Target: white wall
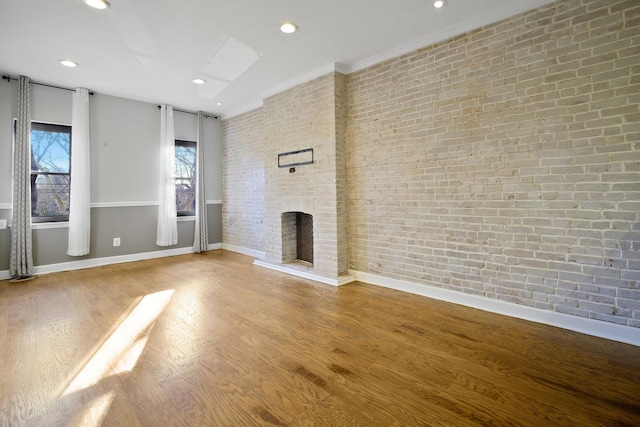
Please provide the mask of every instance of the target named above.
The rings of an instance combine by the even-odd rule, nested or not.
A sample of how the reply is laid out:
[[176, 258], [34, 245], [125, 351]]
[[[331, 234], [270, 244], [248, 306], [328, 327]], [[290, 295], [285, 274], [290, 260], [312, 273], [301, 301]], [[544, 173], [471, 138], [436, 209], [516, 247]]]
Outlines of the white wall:
[[160, 113], [156, 105], [120, 98], [97, 94], [92, 97], [90, 104], [92, 145], [92, 203], [126, 203], [157, 202], [159, 198], [157, 178], [159, 174], [159, 161]]
[[[38, 85], [32, 85], [31, 120], [36, 121], [49, 123], [71, 125], [71, 120], [72, 98], [73, 94], [72, 90], [64, 90]], [[14, 113], [18, 109], [14, 107]]]
[[12, 158], [13, 136], [13, 118], [17, 109], [17, 85], [4, 81], [0, 81], [0, 208], [7, 208], [12, 202], [11, 184], [12, 180]]
[[219, 118], [207, 117], [204, 121], [203, 126], [204, 140], [208, 142], [205, 147], [205, 158], [204, 165], [205, 169], [206, 193], [206, 199], [209, 201], [214, 201], [218, 202], [222, 200], [222, 171], [223, 165], [222, 160], [223, 156], [222, 149], [222, 122]]

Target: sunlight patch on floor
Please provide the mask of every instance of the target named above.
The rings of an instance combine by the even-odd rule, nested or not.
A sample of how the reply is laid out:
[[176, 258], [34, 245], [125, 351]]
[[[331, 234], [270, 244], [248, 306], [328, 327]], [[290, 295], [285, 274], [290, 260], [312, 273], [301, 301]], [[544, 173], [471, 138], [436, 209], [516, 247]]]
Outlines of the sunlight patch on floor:
[[108, 411], [115, 396], [115, 391], [113, 390], [94, 398], [94, 400], [89, 403], [85, 409], [81, 419], [76, 425], [84, 427], [96, 427], [101, 425]]
[[[104, 378], [123, 373], [130, 372], [134, 367], [144, 349], [155, 321], [169, 302], [175, 290], [172, 289], [147, 295], [142, 298], [128, 315], [105, 341], [63, 392], [61, 396], [67, 396], [97, 386]], [[109, 409], [116, 392], [112, 390], [95, 398], [91, 405], [87, 407], [83, 416], [83, 426], [95, 426], [99, 425]]]

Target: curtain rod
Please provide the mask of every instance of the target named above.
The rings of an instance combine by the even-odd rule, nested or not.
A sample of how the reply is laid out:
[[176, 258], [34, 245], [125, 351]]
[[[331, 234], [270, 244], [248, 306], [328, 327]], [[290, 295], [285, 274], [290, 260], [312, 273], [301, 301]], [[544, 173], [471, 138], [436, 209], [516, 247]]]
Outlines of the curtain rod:
[[[173, 111], [175, 111], [189, 114], [198, 115], [198, 113], [197, 112], [189, 111], [173, 108]], [[214, 115], [202, 114], [207, 118], [211, 118], [218, 119], [219, 117], [218, 115]], [[158, 109], [162, 108], [161, 107], [161, 105], [157, 105]]]
[[[48, 87], [64, 90], [71, 91], [75, 91], [75, 89], [64, 87], [47, 84], [33, 81], [30, 80], [30, 83], [33, 84]], [[14, 81], [18, 81], [18, 79], [16, 78], [11, 77], [7, 75], [2, 75], [2, 79], [9, 81], [14, 80]], [[94, 92], [89, 92], [90, 95], [94, 95]]]
[[[30, 83], [33, 84], [48, 87], [64, 90], [71, 91], [75, 91], [75, 89], [59, 86], [53, 85], [32, 81], [30, 79]], [[188, 111], [179, 109], [173, 108], [173, 111], [196, 115], [199, 114], [196, 112]], [[13, 80], [18, 82], [18, 79], [7, 75], [2, 75], [2, 79], [9, 81]], [[204, 117], [217, 119], [220, 117], [217, 115], [212, 115], [204, 114]], [[94, 92], [89, 92], [90, 95], [94, 95]], [[159, 110], [161, 107], [159, 104], [158, 106]]]

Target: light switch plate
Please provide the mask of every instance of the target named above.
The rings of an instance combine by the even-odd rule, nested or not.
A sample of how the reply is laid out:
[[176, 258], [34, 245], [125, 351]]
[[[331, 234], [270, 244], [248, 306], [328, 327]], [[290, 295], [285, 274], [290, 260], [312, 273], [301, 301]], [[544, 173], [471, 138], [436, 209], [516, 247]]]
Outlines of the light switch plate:
[[6, 229], [7, 227], [7, 220], [5, 219], [0, 219], [0, 229]]

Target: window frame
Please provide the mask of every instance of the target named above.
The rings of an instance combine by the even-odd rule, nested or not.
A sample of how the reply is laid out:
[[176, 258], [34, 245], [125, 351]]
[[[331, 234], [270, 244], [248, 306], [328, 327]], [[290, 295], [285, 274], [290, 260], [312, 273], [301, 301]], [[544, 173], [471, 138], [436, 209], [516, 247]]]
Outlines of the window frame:
[[[72, 175], [71, 164], [72, 138], [72, 129], [71, 125], [38, 121], [32, 120], [30, 124], [30, 153], [32, 149], [31, 138], [31, 132], [35, 130], [62, 133], [67, 134], [69, 139], [69, 172], [35, 172], [30, 169], [30, 177], [38, 177], [38, 175], [61, 176], [68, 176], [69, 188], [69, 200]], [[31, 206], [31, 220], [32, 224], [52, 223], [69, 222], [69, 215], [41, 216], [33, 216], [33, 206]], [[14, 135], [17, 128], [17, 119], [14, 122]], [[30, 202], [33, 203], [33, 197]]]
[[[176, 139], [175, 138], [174, 143], [175, 147], [181, 146], [184, 147], [192, 147], [195, 149], [194, 166], [194, 175], [193, 179], [194, 185], [193, 192], [194, 190], [194, 205], [195, 203], [197, 179], [197, 170], [196, 172], [197, 164], [197, 142], [188, 140]], [[177, 195], [176, 198], [176, 212], [178, 217], [195, 217], [196, 213], [195, 210], [195, 205], [193, 211], [179, 210], [177, 204]], [[190, 179], [187, 177], [179, 177], [174, 174], [174, 184], [177, 192], [177, 179]], [[174, 156], [175, 154], [175, 148], [174, 149]]]

